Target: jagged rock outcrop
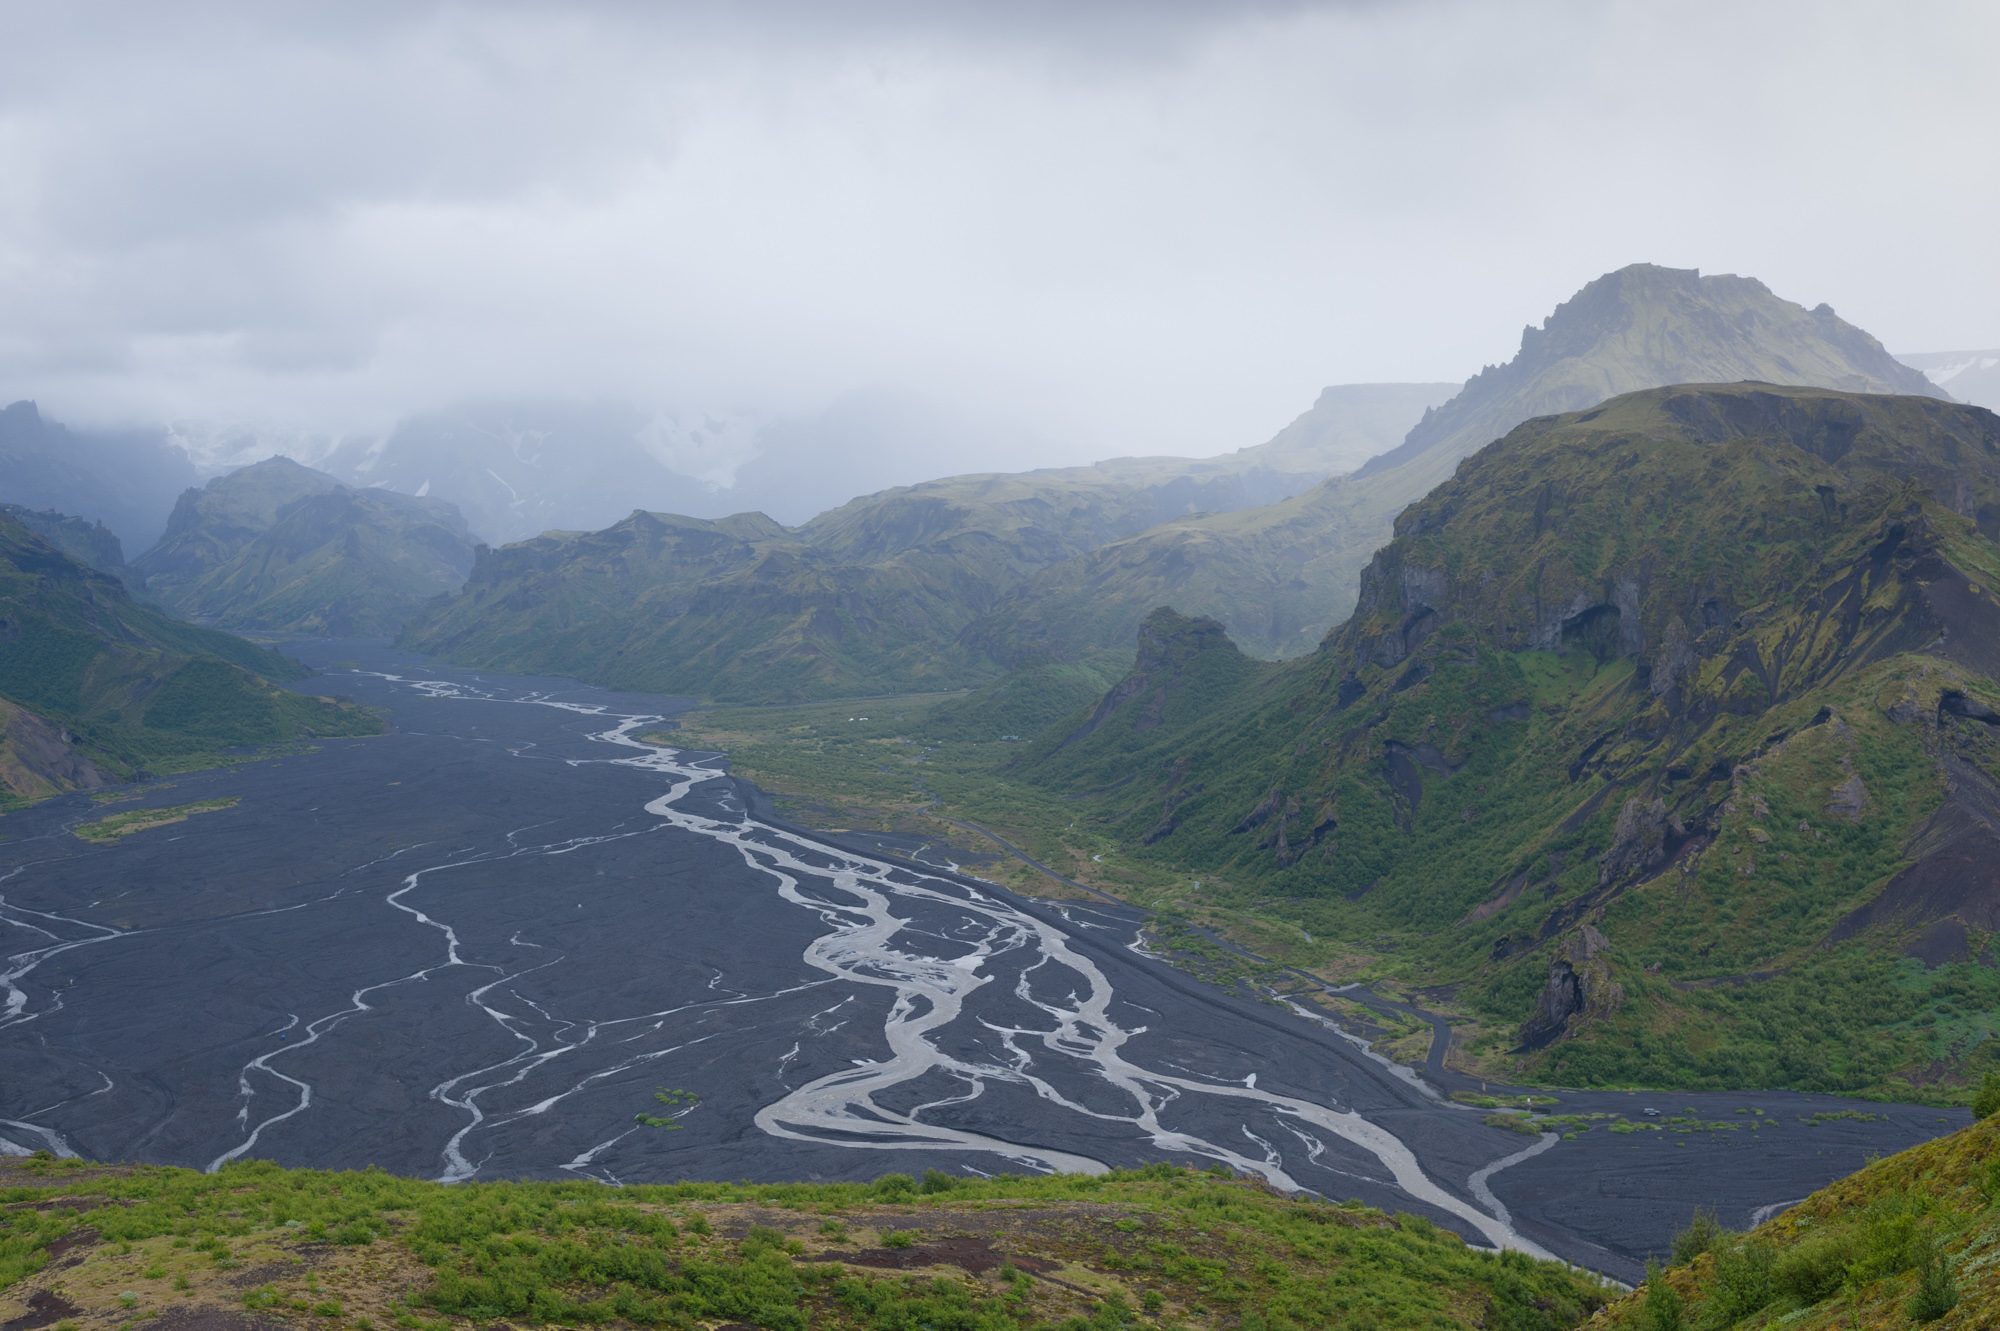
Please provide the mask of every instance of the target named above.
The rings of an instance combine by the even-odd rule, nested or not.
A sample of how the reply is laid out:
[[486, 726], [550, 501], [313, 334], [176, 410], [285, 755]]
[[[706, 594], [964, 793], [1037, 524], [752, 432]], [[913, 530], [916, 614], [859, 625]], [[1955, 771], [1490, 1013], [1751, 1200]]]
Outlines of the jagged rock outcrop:
[[[1829, 973], [1861, 974], [1883, 956], [1915, 955], [1940, 971], [1936, 996], [1917, 985], [1883, 997], [1881, 1022], [1946, 1023], [1956, 966], [1978, 964], [1988, 865], [2000, 862], [2000, 803], [1981, 794], [2000, 784], [2000, 416], [1934, 399], [1732, 384], [1654, 389], [1518, 428], [1405, 513], [1365, 574], [1360, 611], [1305, 662], [1266, 668], [1223, 704], [1084, 738], [1033, 774], [1108, 809], [1101, 821], [1240, 888], [1259, 910], [1283, 912], [1423, 982], [1448, 983], [1550, 1075], [1726, 1078], [1714, 1045], [1673, 1051], [1639, 1037], [1684, 1008], [1762, 1058], [1760, 1076], [1820, 1088], [1884, 1084], [1900, 1074], [1860, 1027], [1838, 1055], [1821, 1059], [1776, 1037], [1757, 1004], [1795, 1012]], [[1162, 820], [1156, 798], [1170, 770], [1201, 777]], [[1138, 712], [1151, 681], [1129, 679], [1114, 713]]]
[[1534, 1008], [1519, 1030], [1519, 1048], [1525, 1051], [1540, 1050], [1566, 1035], [1577, 1018], [1613, 1012], [1623, 998], [1623, 991], [1610, 977], [1607, 955], [1610, 945], [1602, 933], [1587, 922], [1560, 943], [1549, 963], [1548, 976]]
[[1600, 888], [1623, 882], [1633, 882], [1648, 876], [1662, 868], [1688, 834], [1680, 818], [1668, 810], [1663, 800], [1657, 798], [1647, 801], [1635, 797], [1625, 800], [1616, 822], [1611, 843], [1600, 858], [1598, 883]]
[[1058, 749], [1084, 741], [1115, 722], [1131, 733], [1142, 734], [1161, 725], [1175, 699], [1190, 689], [1213, 683], [1213, 675], [1240, 672], [1249, 665], [1218, 622], [1207, 618], [1189, 618], [1162, 607], [1148, 616], [1139, 629], [1136, 658], [1131, 669], [1106, 693], [1083, 723], [1064, 737]]
[[96, 790], [116, 779], [84, 754], [69, 730], [0, 699], [0, 791], [26, 801], [72, 790]]
[[51, 510], [36, 510], [13, 504], [0, 503], [0, 516], [14, 520], [78, 563], [119, 578], [136, 589], [144, 580], [126, 564], [122, 544], [116, 534], [102, 523]]

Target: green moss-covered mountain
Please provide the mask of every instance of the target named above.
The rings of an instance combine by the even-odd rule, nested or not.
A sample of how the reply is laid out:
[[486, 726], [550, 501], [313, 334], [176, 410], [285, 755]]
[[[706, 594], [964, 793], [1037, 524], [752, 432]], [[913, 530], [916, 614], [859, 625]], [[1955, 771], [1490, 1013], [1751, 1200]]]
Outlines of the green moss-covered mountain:
[[1138, 621], [1156, 605], [1215, 618], [1254, 656], [1292, 656], [1309, 652], [1354, 606], [1360, 570], [1389, 537], [1396, 514], [1449, 478], [1462, 460], [1529, 418], [1584, 409], [1620, 393], [1680, 383], [1758, 381], [1868, 392], [1945, 396], [1922, 373], [1894, 359], [1869, 334], [1839, 319], [1827, 305], [1807, 310], [1748, 278], [1637, 264], [1599, 277], [1558, 307], [1542, 326], [1526, 328], [1516, 357], [1470, 378], [1452, 399], [1424, 415], [1403, 441], [1355, 470], [1267, 508], [1176, 521], [1045, 569], [1010, 595], [970, 631], [975, 640], [1008, 660], [1083, 660], [1127, 653]]
[[151, 594], [182, 617], [224, 626], [336, 636], [391, 636], [427, 601], [458, 589], [472, 567], [473, 543], [457, 510], [448, 503], [381, 490], [349, 488], [326, 475], [279, 456], [239, 470], [182, 495], [158, 544], [134, 561]]
[[1256, 1185], [1162, 1166], [1098, 1177], [967, 1179], [893, 1174], [869, 1184], [603, 1186], [592, 1182], [472, 1183], [450, 1186], [383, 1175], [288, 1171], [263, 1163], [234, 1164], [214, 1174], [27, 1158], [0, 1164], [0, 1323], [107, 1328], [150, 1322], [238, 1331], [274, 1325], [402, 1326], [437, 1331], [512, 1326], [885, 1331], [1121, 1331], [1137, 1327], [1477, 1331], [1565, 1331], [1605, 1304], [1607, 1288], [1561, 1264], [1479, 1251], [1421, 1219], [1279, 1195]]
[[1672, 1265], [1589, 1321], [1590, 1331], [1662, 1331], [1666, 1328], [1709, 1331], [1781, 1326], [1798, 1331], [1898, 1331], [1928, 1326], [1940, 1331], [1985, 1331], [2000, 1324], [2000, 1118], [1990, 1118], [1950, 1136], [1886, 1158], [1812, 1195], [1746, 1235], [1697, 1224], [1676, 1242]]
[[0, 498], [25, 508], [80, 515], [115, 532], [127, 550], [144, 549], [156, 540], [177, 495], [197, 478], [188, 456], [157, 430], [75, 430], [42, 416], [34, 402], [23, 400], [0, 408]]
[[277, 744], [323, 735], [373, 733], [381, 724], [372, 712], [287, 691], [276, 686], [303, 673], [292, 661], [227, 634], [182, 623], [134, 601], [118, 580], [76, 562], [18, 523], [0, 517], [0, 803], [95, 787], [139, 774], [203, 765], [228, 750]]
[[50, 510], [37, 510], [18, 505], [0, 503], [0, 516], [18, 523], [77, 563], [117, 577], [129, 587], [143, 586], [143, 578], [126, 564], [122, 544], [114, 533], [101, 523]]
[[1203, 900], [1293, 921], [1354, 968], [1432, 988], [1475, 1021], [1458, 1056], [1517, 1075], [1592, 1084], [1785, 1085], [1947, 1095], [1999, 1059], [2000, 966], [2000, 416], [1932, 399], [1730, 384], [1652, 390], [1518, 427], [1398, 519], [1395, 538], [1363, 573], [1358, 611], [1309, 658], [1273, 666], [1244, 658], [1214, 624], [1161, 612], [1146, 622], [1138, 666], [1090, 714], [1042, 741], [1025, 774], [1070, 791], [1134, 851], [1203, 874]]
[[792, 529], [754, 513], [715, 521], [641, 512], [601, 532], [558, 533], [481, 553], [462, 594], [427, 609], [405, 634], [408, 644], [466, 663], [579, 676], [613, 685], [744, 701], [772, 701], [962, 687], [993, 679], [1004, 669], [994, 644], [966, 631], [1007, 592], [1041, 569], [1183, 515], [1267, 503], [1315, 484], [1335, 459], [1378, 445], [1441, 395], [1436, 385], [1371, 385], [1327, 390], [1316, 407], [1267, 444], [1214, 459], [1122, 458], [1088, 467], [954, 477], [859, 498]]

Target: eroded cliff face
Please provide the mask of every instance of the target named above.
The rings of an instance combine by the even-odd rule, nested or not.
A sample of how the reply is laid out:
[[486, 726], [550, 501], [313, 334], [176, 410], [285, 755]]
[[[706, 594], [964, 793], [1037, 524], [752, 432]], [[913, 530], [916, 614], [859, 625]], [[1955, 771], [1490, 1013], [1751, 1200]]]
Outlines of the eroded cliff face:
[[0, 699], [0, 789], [19, 799], [33, 800], [68, 791], [98, 789], [112, 782], [113, 777], [83, 754], [72, 735], [64, 727]]
[[1187, 617], [1162, 607], [1143, 620], [1137, 639], [1137, 655], [1131, 670], [1102, 699], [1081, 726], [1064, 738], [1063, 746], [1079, 743], [1117, 720], [1138, 735], [1160, 727], [1175, 697], [1197, 686], [1197, 676], [1209, 670], [1231, 671], [1246, 663], [1220, 623], [1205, 617]]
[[[1409, 510], [1363, 577], [1360, 611], [1308, 659], [1199, 727], [1153, 726], [1143, 736], [1157, 799], [1142, 840], [1289, 898], [1351, 902], [1328, 914], [1426, 958], [1430, 976], [1487, 985], [1522, 1056], [1544, 1058], [1700, 994], [1756, 992], [1851, 944], [1933, 965], [1976, 963], [1995, 900], [2000, 800], [2000, 550], [1991, 537], [2000, 490], [2000, 417], [1932, 400], [1736, 385], [1640, 393], [1570, 417], [1531, 423], [1464, 465], [1452, 482]], [[1105, 703], [1114, 714], [1173, 693], [1158, 653]]]

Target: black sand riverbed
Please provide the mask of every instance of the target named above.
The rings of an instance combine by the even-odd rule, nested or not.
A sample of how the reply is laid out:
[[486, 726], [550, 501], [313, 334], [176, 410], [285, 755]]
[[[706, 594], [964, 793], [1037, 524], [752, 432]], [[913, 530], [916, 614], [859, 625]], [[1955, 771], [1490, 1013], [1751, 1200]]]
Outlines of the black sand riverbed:
[[[139, 787], [129, 804], [71, 798], [0, 816], [0, 1005], [0, 1142], [205, 1167], [245, 1155], [329, 1168], [371, 1165], [432, 1177], [847, 1178], [926, 1169], [996, 1171], [1176, 1160], [1261, 1172], [1276, 1182], [1420, 1213], [1484, 1241], [1500, 1235], [1627, 1278], [1702, 1204], [1739, 1225], [1881, 1155], [1963, 1124], [1963, 1113], [1784, 1094], [1565, 1094], [1562, 1110], [1676, 1125], [1614, 1133], [1603, 1123], [1474, 1182], [1495, 1163], [1542, 1143], [1497, 1129], [1317, 1022], [1192, 980], [1138, 951], [1131, 911], [1058, 909], [952, 876], [930, 877], [747, 817], [738, 786], [601, 737], [628, 714], [670, 715], [674, 702], [425, 664], [375, 646], [302, 644], [306, 659], [405, 677], [332, 671], [307, 685], [390, 708], [396, 733]], [[237, 805], [98, 846], [67, 829], [106, 812], [220, 797]]]

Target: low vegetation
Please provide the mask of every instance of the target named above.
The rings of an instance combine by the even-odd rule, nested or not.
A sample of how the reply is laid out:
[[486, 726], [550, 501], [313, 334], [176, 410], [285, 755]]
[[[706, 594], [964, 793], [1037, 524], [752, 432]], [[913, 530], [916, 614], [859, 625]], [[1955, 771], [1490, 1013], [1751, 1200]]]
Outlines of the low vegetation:
[[1368, 573], [1360, 612], [1307, 660], [1273, 667], [1246, 659], [1210, 623], [1161, 612], [1143, 630], [1138, 662], [1091, 713], [1038, 737], [1007, 777], [1058, 792], [1080, 835], [1114, 842], [1113, 855], [1158, 870], [1170, 907], [1217, 928], [1265, 921], [1257, 947], [1331, 977], [1405, 986], [1460, 1022], [1459, 1066], [1496, 1079], [1604, 1086], [1778, 1086], [1963, 1102], [2000, 1057], [2000, 979], [1981, 895], [1997, 848], [1982, 809], [2000, 793], [1999, 552], [2000, 436], [1989, 414], [1936, 401], [1738, 386], [1664, 389], [1520, 427], [1411, 509]]
[[1245, 1182], [1161, 1166], [1099, 1178], [971, 1179], [890, 1175], [871, 1184], [604, 1186], [592, 1183], [479, 1183], [449, 1187], [376, 1173], [332, 1174], [239, 1163], [210, 1176], [169, 1168], [116, 1168], [38, 1158], [0, 1164], [0, 1320], [113, 1329], [184, 1315], [212, 1328], [249, 1327], [274, 1317], [313, 1331], [443, 1331], [500, 1324], [641, 1327], [880, 1328], [884, 1331], [1237, 1327], [1246, 1331], [1417, 1328], [1552, 1331], [1577, 1325], [1606, 1300], [1596, 1280], [1558, 1264], [1478, 1251], [1422, 1219], [1280, 1196]]
[[70, 830], [82, 840], [106, 844], [140, 832], [183, 822], [192, 816], [233, 807], [240, 801], [235, 797], [218, 797], [181, 805], [129, 810], [77, 825]]
[[382, 487], [353, 488], [284, 457], [274, 457], [230, 473], [180, 496], [159, 543], [133, 562], [153, 595], [174, 612], [205, 623], [322, 636], [391, 635], [427, 601], [458, 590], [472, 566], [474, 544], [456, 507], [441, 500], [404, 495]]
[[237, 637], [178, 621], [134, 600], [117, 578], [77, 563], [12, 520], [0, 516], [0, 620], [5, 620], [5, 650], [0, 652], [0, 808], [75, 789], [92, 789], [138, 776], [212, 766], [250, 750], [284, 746], [319, 737], [377, 733], [382, 719], [367, 709], [278, 687], [306, 673], [295, 662]]
[[1671, 1269], [1651, 1271], [1643, 1287], [1593, 1318], [1590, 1331], [1727, 1331], [1740, 1327], [1784, 1326], [1789, 1331], [1883, 1331], [1930, 1325], [1942, 1331], [1983, 1331], [2000, 1324], [2000, 1120], [1987, 1119], [1954, 1135], [1888, 1158], [1830, 1186], [1749, 1234], [1731, 1233], [1704, 1215], [1675, 1242]]

